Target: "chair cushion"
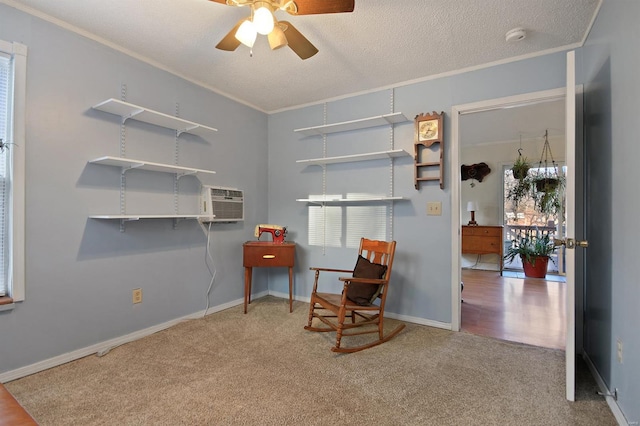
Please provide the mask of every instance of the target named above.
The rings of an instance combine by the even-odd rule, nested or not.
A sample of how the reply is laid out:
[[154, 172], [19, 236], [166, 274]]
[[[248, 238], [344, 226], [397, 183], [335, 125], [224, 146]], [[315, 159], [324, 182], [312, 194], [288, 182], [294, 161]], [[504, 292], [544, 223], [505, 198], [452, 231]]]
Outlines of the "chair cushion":
[[[367, 305], [373, 302], [380, 292], [381, 286], [362, 283], [350, 283], [347, 289], [347, 297], [354, 302], [360, 305]], [[353, 278], [361, 278], [382, 279], [384, 276], [388, 266], [370, 262], [369, 260], [359, 255], [353, 274]]]

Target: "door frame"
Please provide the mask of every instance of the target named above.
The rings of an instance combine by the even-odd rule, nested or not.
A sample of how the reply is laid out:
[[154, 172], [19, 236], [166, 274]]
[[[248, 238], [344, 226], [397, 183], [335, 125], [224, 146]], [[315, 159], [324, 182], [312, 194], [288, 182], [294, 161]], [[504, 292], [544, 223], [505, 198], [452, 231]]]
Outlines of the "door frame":
[[459, 117], [463, 115], [500, 109], [531, 105], [537, 103], [560, 100], [566, 98], [566, 88], [560, 88], [480, 101], [466, 104], [454, 105], [451, 112], [451, 128], [452, 136], [450, 177], [451, 187], [451, 237], [452, 243], [451, 250], [452, 265], [451, 274], [452, 278], [451, 287], [452, 291], [451, 308], [452, 315], [451, 322], [451, 330], [460, 332], [461, 322], [461, 208], [460, 202], [461, 190], [461, 182], [459, 174], [460, 162]]

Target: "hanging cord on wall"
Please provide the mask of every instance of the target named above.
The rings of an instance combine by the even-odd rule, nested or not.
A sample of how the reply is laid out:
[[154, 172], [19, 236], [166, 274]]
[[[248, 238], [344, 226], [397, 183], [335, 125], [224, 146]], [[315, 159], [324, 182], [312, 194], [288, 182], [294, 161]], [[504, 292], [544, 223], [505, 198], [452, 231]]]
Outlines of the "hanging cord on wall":
[[[210, 304], [209, 299], [210, 294], [215, 278], [217, 271], [213, 263], [213, 259], [209, 250], [210, 246], [210, 239], [212, 222], [209, 222], [208, 227], [207, 237], [207, 241], [205, 253], [205, 263], [211, 275], [211, 280], [208, 288], [206, 294], [206, 306], [205, 310], [203, 314], [203, 318], [206, 317], [207, 312]], [[211, 263], [210, 265], [209, 260]]]

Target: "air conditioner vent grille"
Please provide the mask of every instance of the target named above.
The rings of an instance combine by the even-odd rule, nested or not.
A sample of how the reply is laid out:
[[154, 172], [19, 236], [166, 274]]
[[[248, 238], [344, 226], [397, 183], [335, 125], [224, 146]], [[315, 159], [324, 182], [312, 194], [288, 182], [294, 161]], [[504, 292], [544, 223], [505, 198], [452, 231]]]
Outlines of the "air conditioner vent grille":
[[207, 186], [202, 186], [201, 214], [212, 217], [204, 222], [234, 222], [244, 220], [244, 203], [243, 191], [235, 189]]

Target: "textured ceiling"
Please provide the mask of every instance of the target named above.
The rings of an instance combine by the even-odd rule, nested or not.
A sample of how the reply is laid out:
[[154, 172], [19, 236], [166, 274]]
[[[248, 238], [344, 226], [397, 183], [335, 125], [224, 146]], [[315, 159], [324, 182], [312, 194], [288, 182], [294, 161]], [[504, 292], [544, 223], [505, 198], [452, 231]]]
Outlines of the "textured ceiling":
[[[208, 88], [266, 112], [271, 112], [398, 84], [431, 76], [524, 56], [582, 45], [597, 11], [601, 0], [356, 0], [354, 13], [294, 16], [278, 11], [277, 19], [288, 20], [319, 49], [319, 53], [303, 62], [288, 48], [270, 51], [265, 36], [259, 36], [251, 57], [248, 48], [241, 46], [234, 52], [219, 51], [213, 47], [250, 10], [202, 0], [0, 0], [1, 2], [58, 23], [109, 44]], [[515, 27], [527, 29], [527, 37], [518, 43], [506, 43], [504, 34]]]

